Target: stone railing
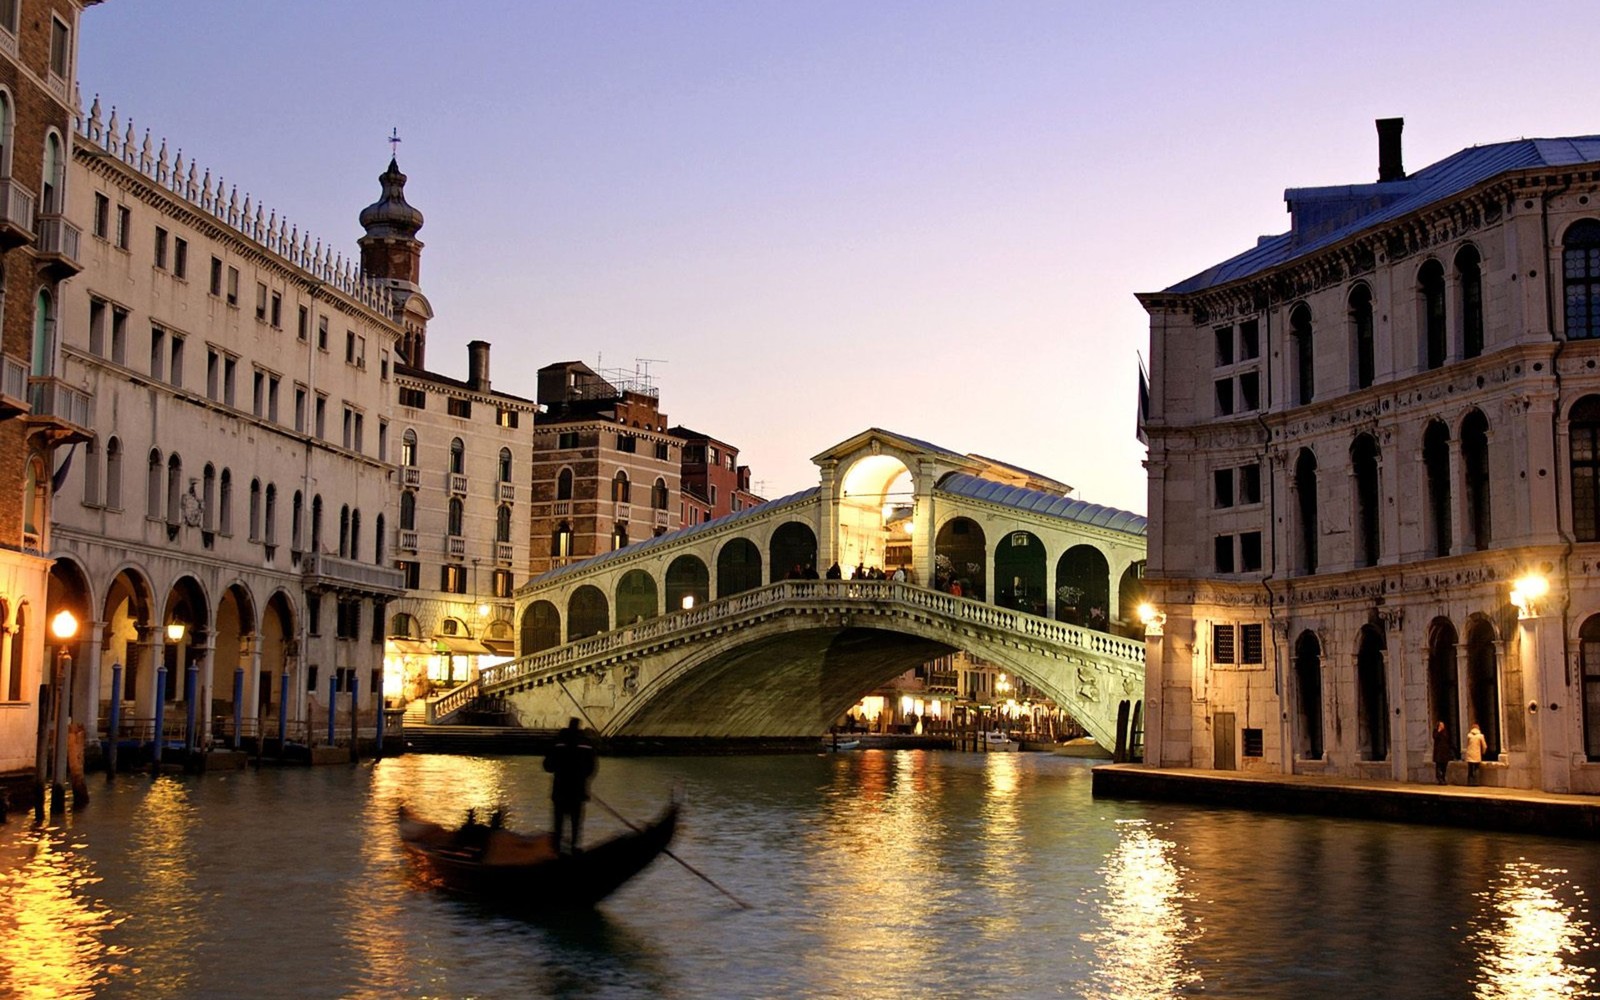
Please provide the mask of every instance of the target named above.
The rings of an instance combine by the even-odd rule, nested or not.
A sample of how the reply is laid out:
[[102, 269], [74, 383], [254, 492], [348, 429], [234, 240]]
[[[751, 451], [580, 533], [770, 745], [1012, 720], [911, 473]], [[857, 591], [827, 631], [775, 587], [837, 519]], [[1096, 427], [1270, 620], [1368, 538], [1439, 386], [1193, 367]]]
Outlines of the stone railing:
[[0, 179], [0, 224], [11, 226], [22, 232], [33, 234], [35, 227], [35, 199], [33, 194], [13, 179]]
[[1008, 632], [1118, 660], [1142, 668], [1146, 654], [1143, 643], [1076, 626], [897, 581], [787, 580], [572, 642], [484, 669], [480, 678], [486, 691], [521, 684], [619, 654], [626, 648], [683, 638], [766, 611], [822, 606], [844, 610], [851, 604], [892, 605], [921, 609], [940, 617]]
[[320, 585], [341, 588], [395, 592], [404, 591], [405, 579], [403, 571], [386, 566], [380, 566], [313, 552], [306, 556], [303, 563], [305, 581], [308, 586]]
[[52, 418], [62, 423], [78, 428], [88, 428], [91, 424], [91, 399], [84, 390], [71, 386], [56, 377], [44, 376], [29, 378], [29, 396], [32, 416], [36, 419]]
[[442, 695], [428, 700], [426, 704], [427, 716], [427, 723], [431, 725], [442, 722], [461, 710], [467, 707], [479, 697], [482, 692], [480, 679], [474, 679]]

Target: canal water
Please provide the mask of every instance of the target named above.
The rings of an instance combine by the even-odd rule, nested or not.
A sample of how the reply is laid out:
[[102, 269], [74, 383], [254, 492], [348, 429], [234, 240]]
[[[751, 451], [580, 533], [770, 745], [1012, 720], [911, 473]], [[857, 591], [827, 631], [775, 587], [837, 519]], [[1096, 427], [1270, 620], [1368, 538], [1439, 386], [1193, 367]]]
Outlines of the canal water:
[[[745, 902], [745, 910], [666, 857], [587, 917], [529, 923], [439, 895], [416, 881], [398, 847], [394, 814], [402, 800], [442, 821], [504, 802], [514, 827], [547, 826], [547, 783], [537, 758], [402, 757], [360, 766], [91, 781], [92, 805], [42, 830], [17, 815], [0, 830], [0, 997], [661, 998], [1405, 997], [1554, 998], [1600, 996], [1600, 850], [1589, 842], [1092, 799], [1086, 763], [1042, 754], [868, 751], [811, 756], [603, 759], [593, 788], [605, 804], [634, 819], [654, 815], [677, 786], [686, 805], [675, 853]], [[615, 833], [622, 825], [596, 803], [589, 810], [586, 839]]]

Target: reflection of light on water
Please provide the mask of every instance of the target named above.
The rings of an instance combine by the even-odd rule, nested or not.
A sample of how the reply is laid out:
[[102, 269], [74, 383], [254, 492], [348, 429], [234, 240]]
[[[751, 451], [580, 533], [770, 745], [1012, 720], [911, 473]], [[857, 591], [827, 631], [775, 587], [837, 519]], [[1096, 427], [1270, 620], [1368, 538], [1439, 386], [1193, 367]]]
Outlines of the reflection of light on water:
[[[999, 894], [1000, 898], [1010, 898], [1022, 889], [1017, 877], [1018, 867], [1014, 852], [1021, 841], [1018, 812], [1018, 790], [1020, 782], [1021, 755], [1013, 753], [994, 753], [986, 756], [984, 774], [987, 787], [981, 815], [984, 824], [979, 834], [984, 844], [980, 852], [984, 890]], [[993, 917], [1011, 923], [1018, 923], [1014, 913], [1003, 911]]]
[[1155, 835], [1146, 820], [1119, 822], [1120, 840], [1100, 870], [1105, 892], [1101, 916], [1105, 928], [1090, 937], [1099, 960], [1086, 996], [1105, 1000], [1172, 996], [1201, 978], [1185, 961], [1185, 948], [1198, 937], [1198, 929], [1191, 929], [1181, 907], [1190, 896], [1183, 886], [1183, 874], [1173, 859], [1174, 844]]
[[108, 982], [107, 972], [117, 968], [108, 961], [113, 953], [101, 938], [118, 923], [106, 909], [91, 901], [83, 890], [97, 880], [88, 873], [87, 862], [58, 840], [59, 830], [35, 833], [30, 856], [0, 870], [0, 940], [4, 940], [4, 975], [0, 980], [6, 996], [47, 998], [92, 996], [95, 988]]
[[163, 777], [153, 782], [132, 819], [134, 833], [131, 838], [132, 883], [139, 890], [131, 901], [130, 912], [137, 915], [141, 949], [168, 955], [164, 961], [145, 968], [146, 982], [158, 987], [156, 992], [181, 993], [193, 986], [192, 979], [198, 972], [194, 949], [187, 946], [200, 932], [195, 883], [196, 850], [191, 838], [200, 818], [184, 782]]
[[1596, 970], [1573, 965], [1569, 960], [1587, 946], [1594, 945], [1590, 925], [1576, 914], [1576, 906], [1563, 901], [1558, 892], [1581, 900], [1583, 891], [1565, 878], [1567, 872], [1519, 861], [1507, 864], [1481, 896], [1493, 905], [1493, 912], [1481, 912], [1471, 938], [1481, 956], [1480, 976], [1474, 995], [1482, 1000], [1575, 997], [1586, 987]]

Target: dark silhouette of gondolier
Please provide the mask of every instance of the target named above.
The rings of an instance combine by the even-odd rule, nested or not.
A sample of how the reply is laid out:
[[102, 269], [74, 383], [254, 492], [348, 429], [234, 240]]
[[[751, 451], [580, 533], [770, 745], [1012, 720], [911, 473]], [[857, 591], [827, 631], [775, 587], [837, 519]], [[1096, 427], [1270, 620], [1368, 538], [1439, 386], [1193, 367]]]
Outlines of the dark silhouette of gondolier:
[[544, 760], [544, 769], [553, 775], [551, 796], [554, 809], [553, 843], [556, 851], [560, 851], [564, 821], [570, 822], [572, 852], [578, 852], [584, 802], [589, 799], [588, 784], [596, 769], [596, 750], [583, 741], [578, 718], [570, 718], [569, 725], [558, 733], [555, 744]]

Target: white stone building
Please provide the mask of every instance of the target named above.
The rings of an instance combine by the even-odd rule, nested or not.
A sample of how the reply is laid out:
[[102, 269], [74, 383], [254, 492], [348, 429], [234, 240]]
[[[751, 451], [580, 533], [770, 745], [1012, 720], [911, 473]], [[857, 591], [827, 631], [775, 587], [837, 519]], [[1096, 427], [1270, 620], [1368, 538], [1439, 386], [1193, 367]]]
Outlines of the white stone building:
[[[387, 603], [403, 591], [392, 543], [398, 508], [390, 426], [396, 349], [416, 317], [401, 288], [363, 278], [352, 264], [223, 182], [101, 110], [97, 100], [75, 137], [69, 212], [83, 223], [82, 268], [60, 310], [65, 381], [94, 398], [92, 432], [56, 497], [51, 603], [72, 607], [90, 627], [81, 644], [77, 713], [91, 721], [117, 698], [124, 719], [146, 725], [162, 700], [168, 719], [187, 713], [191, 684], [200, 720], [231, 726], [237, 683], [246, 733], [259, 720], [271, 736], [281, 714], [294, 726], [325, 717], [331, 686], [357, 692], [365, 709], [380, 678]], [[166, 667], [165, 690], [157, 685], [157, 667]]]
[[1407, 177], [1401, 165], [1399, 119], [1381, 122], [1378, 183], [1287, 191], [1291, 229], [1162, 292], [1140, 296], [1151, 317], [1149, 588], [1166, 622], [1150, 636], [1146, 699], [1146, 760], [1163, 765], [1434, 780], [1431, 734], [1441, 721], [1452, 746], [1477, 722], [1491, 745], [1486, 782], [1600, 793], [1600, 276], [1600, 137], [1518, 141], [1468, 148]]

